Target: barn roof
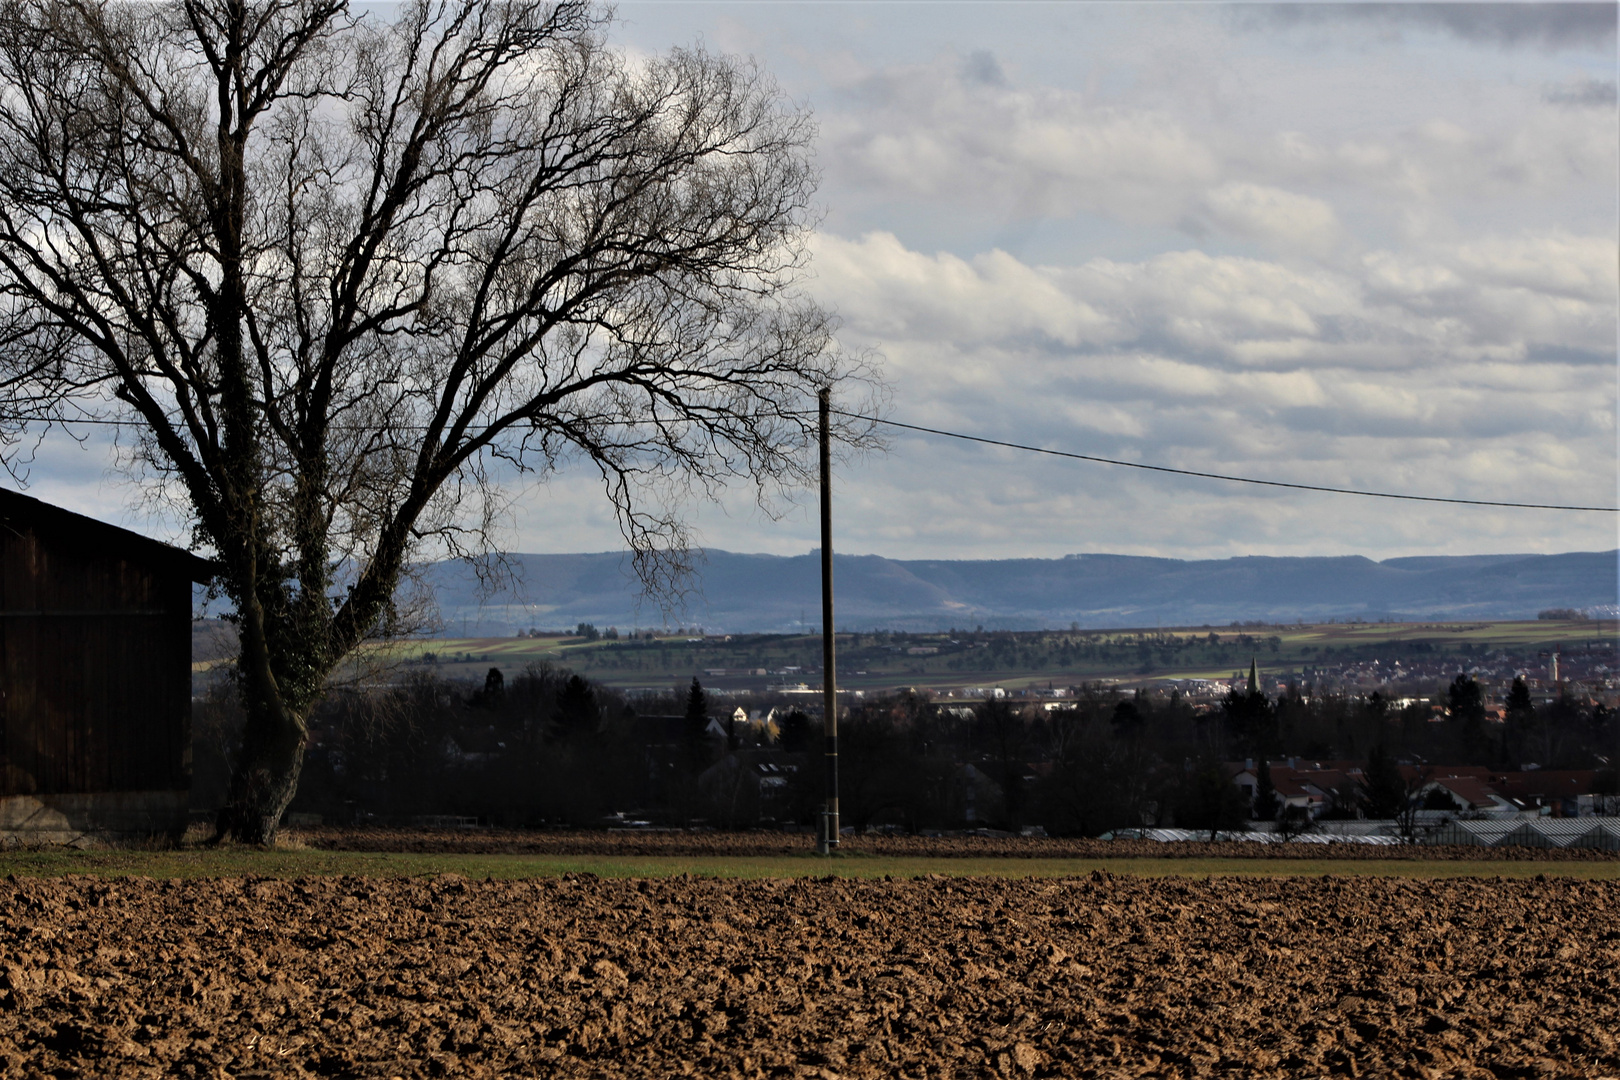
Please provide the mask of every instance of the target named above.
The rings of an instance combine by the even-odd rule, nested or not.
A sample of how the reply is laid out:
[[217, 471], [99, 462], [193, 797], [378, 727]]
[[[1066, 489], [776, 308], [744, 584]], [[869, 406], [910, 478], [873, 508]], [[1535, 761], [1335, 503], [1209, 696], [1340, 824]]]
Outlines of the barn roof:
[[115, 548], [127, 554], [131, 559], [151, 563], [187, 576], [193, 582], [207, 584], [217, 572], [216, 564], [182, 549], [65, 509], [13, 491], [0, 489], [0, 527], [14, 533], [32, 531], [70, 548], [97, 550]]

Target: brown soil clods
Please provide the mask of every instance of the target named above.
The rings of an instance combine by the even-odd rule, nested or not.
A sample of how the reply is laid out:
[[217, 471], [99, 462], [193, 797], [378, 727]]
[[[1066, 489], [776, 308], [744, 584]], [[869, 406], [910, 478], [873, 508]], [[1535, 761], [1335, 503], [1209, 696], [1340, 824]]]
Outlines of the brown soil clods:
[[0, 1074], [9, 1076], [356, 1077], [508, 1076], [705, 1077], [1353, 1076], [1586, 1077], [1620, 1073], [1620, 885], [1613, 882], [1353, 879], [1145, 879], [1094, 874], [1080, 880], [599, 880], [589, 875], [530, 881], [315, 879], [162, 881], [82, 878], [0, 881]]

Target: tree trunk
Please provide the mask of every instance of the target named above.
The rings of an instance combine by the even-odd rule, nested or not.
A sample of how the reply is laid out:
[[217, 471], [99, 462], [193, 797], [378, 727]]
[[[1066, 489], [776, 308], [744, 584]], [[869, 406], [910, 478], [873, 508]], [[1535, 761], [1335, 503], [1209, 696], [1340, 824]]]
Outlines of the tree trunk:
[[261, 702], [257, 708], [249, 704], [242, 749], [233, 773], [228, 799], [217, 815], [215, 840], [229, 835], [245, 843], [267, 845], [274, 841], [282, 816], [296, 791], [308, 735], [303, 719], [282, 706]]
[[295, 795], [309, 733], [304, 715], [309, 703], [290, 702], [274, 673], [264, 627], [264, 611], [247, 590], [242, 591], [249, 598], [240, 619], [241, 649], [238, 661], [239, 688], [245, 716], [242, 749], [233, 771], [230, 792], [217, 820], [215, 841], [228, 835], [246, 843], [265, 845], [273, 841], [283, 813]]

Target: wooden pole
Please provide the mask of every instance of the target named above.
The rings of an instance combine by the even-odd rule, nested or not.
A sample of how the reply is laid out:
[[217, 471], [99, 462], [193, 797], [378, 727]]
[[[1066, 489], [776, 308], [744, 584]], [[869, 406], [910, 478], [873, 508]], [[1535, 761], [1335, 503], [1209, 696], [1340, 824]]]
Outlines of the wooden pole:
[[823, 647], [826, 802], [819, 831], [818, 852], [828, 854], [839, 845], [838, 754], [835, 642], [833, 603], [833, 564], [832, 559], [830, 437], [829, 431], [830, 389], [824, 387], [819, 394], [821, 549]]

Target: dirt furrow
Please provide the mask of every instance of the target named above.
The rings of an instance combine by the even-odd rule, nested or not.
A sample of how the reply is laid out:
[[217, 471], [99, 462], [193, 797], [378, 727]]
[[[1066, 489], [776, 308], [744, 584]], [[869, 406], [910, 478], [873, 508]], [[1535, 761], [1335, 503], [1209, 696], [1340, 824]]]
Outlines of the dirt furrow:
[[582, 878], [517, 881], [319, 879], [154, 881], [82, 878], [9, 880], [0, 887], [0, 1070], [8, 1076], [356, 1077], [509, 1076], [835, 1076], [860, 1077], [1335, 1075], [1503, 1077], [1620, 1075], [1620, 884], [1567, 881], [1273, 879], [1150, 880], [1096, 874], [1082, 880], [601, 880]]

